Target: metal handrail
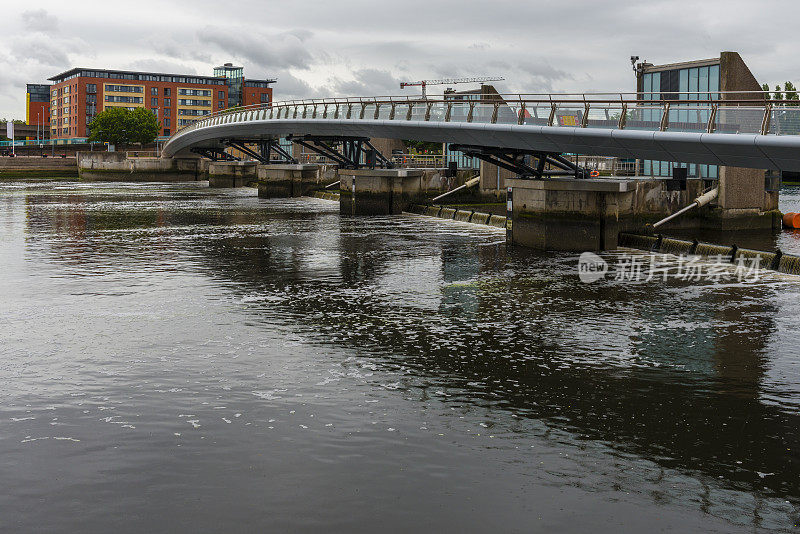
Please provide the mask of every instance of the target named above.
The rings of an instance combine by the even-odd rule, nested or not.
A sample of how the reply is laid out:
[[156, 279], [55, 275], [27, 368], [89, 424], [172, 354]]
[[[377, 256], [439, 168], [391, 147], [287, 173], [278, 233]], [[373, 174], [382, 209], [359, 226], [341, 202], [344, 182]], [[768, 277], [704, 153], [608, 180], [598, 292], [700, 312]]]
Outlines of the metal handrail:
[[[502, 106], [514, 112], [518, 124], [525, 124], [527, 109], [550, 108], [548, 125], [553, 126], [557, 110], [583, 113], [581, 120], [568, 125], [583, 128], [591, 127], [589, 113], [594, 110], [604, 110], [607, 121], [616, 121], [616, 126], [610, 129], [625, 129], [627, 123], [637, 121], [625, 116], [637, 110], [661, 111], [657, 118], [638, 121], [653, 123], [652, 131], [666, 131], [672, 123], [697, 125], [689, 131], [715, 132], [715, 122], [724, 110], [728, 111], [745, 108], [764, 112], [758, 130], [752, 133], [768, 134], [771, 113], [800, 105], [798, 101], [784, 101], [768, 100], [769, 91], [709, 91], [701, 92], [562, 93], [558, 94], [533, 93], [521, 94], [489, 94], [467, 99], [446, 95], [425, 98], [407, 95], [401, 96], [345, 97], [322, 99], [291, 100], [220, 110], [176, 131], [173, 138], [208, 124], [220, 117], [227, 117], [226, 122], [240, 122], [249, 112], [270, 110], [269, 117], [277, 119], [298, 118], [298, 110], [302, 119], [315, 120], [332, 114], [326, 110], [337, 109], [343, 105], [347, 108], [359, 103], [359, 111], [351, 117], [361, 120], [376, 120], [385, 109], [391, 109], [389, 120], [411, 120], [414, 104], [426, 104], [418, 109], [425, 109], [423, 122], [452, 122], [450, 111], [456, 106], [465, 106], [470, 110], [463, 122], [474, 122], [474, 110], [483, 105], [490, 105], [493, 111], [491, 120], [477, 120], [482, 123], [496, 123], [498, 119], [497, 109]], [[673, 112], [698, 112], [697, 121], [670, 121]], [[431, 117], [432, 106], [442, 104], [439, 113], [444, 112], [444, 118]], [[408, 108], [398, 114], [394, 113], [401, 104]], [[708, 117], [704, 122], [699, 119], [702, 113], [708, 112]], [[612, 117], [609, 111], [620, 112], [620, 116]], [[374, 110], [364, 113], [368, 106], [373, 106]], [[318, 105], [327, 112], [319, 114]]]

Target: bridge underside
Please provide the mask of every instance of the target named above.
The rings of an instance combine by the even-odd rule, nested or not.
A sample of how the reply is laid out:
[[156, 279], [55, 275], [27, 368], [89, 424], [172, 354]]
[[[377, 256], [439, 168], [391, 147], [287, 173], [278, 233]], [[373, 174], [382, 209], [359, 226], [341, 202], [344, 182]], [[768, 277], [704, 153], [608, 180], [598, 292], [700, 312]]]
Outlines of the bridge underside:
[[497, 124], [337, 119], [269, 119], [207, 125], [178, 133], [167, 142], [162, 153], [165, 157], [181, 156], [192, 149], [223, 150], [231, 140], [244, 139], [255, 141], [266, 141], [288, 136], [346, 137], [412, 139], [484, 147], [496, 147], [551, 154], [576, 154], [659, 160], [761, 169], [800, 171], [800, 136], [776, 136], [740, 134], [673, 132]]

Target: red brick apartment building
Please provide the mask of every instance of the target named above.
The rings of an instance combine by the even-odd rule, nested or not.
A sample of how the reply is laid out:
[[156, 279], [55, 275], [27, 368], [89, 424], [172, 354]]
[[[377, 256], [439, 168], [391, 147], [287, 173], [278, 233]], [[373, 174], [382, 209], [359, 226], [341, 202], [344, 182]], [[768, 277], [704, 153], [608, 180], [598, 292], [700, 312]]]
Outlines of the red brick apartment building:
[[[168, 136], [180, 129], [214, 112], [236, 105], [266, 104], [272, 102], [272, 88], [268, 86], [276, 80], [246, 80], [242, 78], [234, 81], [223, 76], [205, 76], [110, 70], [95, 70], [76, 68], [51, 77], [49, 111], [50, 137], [54, 139], [80, 138], [89, 136], [88, 126], [99, 111], [113, 107], [124, 107], [130, 109], [141, 107], [151, 110], [158, 118], [161, 125], [160, 136]], [[232, 81], [236, 84], [234, 100], [229, 94]]]

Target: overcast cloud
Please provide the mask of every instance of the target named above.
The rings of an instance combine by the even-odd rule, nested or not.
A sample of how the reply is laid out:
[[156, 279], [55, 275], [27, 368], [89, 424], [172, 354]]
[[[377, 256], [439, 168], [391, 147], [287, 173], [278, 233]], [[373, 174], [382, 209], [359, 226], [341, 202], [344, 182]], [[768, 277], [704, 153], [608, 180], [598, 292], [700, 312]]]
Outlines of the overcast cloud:
[[[25, 83], [47, 83], [47, 78], [73, 67], [115, 68], [210, 75], [213, 67], [226, 61], [244, 65], [246, 76], [254, 78], [277, 77], [275, 99], [355, 95], [400, 94], [399, 81], [427, 78], [474, 76], [503, 76], [507, 80], [495, 84], [502, 92], [535, 92], [630, 91], [634, 83], [629, 58], [632, 53], [655, 63], [714, 57], [724, 50], [738, 50], [761, 82], [800, 81], [800, 62], [797, 58], [797, 39], [791, 31], [780, 31], [781, 21], [800, 20], [800, 1], [752, 1], [620, 1], [609, 3], [587, 0], [467, 3], [459, 1], [431, 1], [381, 2], [356, 0], [291, 2], [247, 0], [225, 3], [200, 0], [169, 2], [141, 0], [130, 11], [107, 1], [81, 0], [70, 3], [32, 0], [5, 5], [0, 25], [5, 44], [0, 49], [0, 117], [24, 118]], [[417, 88], [402, 90], [411, 95]]]

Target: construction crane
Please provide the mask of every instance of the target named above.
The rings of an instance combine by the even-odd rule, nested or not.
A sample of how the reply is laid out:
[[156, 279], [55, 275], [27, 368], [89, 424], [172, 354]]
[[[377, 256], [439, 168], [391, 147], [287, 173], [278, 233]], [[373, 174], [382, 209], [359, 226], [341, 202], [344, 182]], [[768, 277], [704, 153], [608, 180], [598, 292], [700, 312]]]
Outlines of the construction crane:
[[448, 79], [428, 80], [424, 80], [412, 82], [400, 82], [400, 88], [402, 89], [408, 86], [421, 86], [422, 90], [422, 97], [426, 98], [426, 87], [429, 85], [439, 85], [465, 83], [479, 83], [491, 81], [503, 81], [504, 77], [476, 77], [472, 78], [460, 78]]

